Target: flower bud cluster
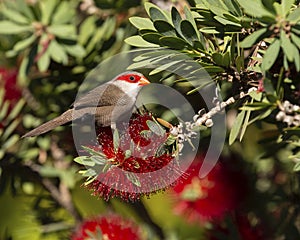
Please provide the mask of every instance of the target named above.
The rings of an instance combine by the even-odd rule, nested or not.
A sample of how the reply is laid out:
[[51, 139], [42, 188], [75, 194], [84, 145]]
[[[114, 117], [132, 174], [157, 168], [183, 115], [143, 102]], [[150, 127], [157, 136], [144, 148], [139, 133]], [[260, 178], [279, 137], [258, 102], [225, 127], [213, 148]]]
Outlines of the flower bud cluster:
[[300, 113], [299, 115], [300, 106], [296, 105], [293, 104], [286, 100], [279, 106], [280, 111], [278, 112], [276, 116], [276, 120], [285, 123], [290, 127], [291, 126], [300, 126]]
[[206, 113], [206, 110], [203, 108], [194, 116], [192, 121], [181, 123], [177, 126], [173, 126], [170, 130], [170, 134], [175, 137], [178, 141], [179, 152], [183, 148], [183, 144], [186, 140], [188, 142], [197, 135], [197, 133], [201, 127], [205, 127], [209, 128], [213, 126], [214, 122], [213, 123], [212, 117], [218, 113], [222, 112], [226, 106], [230, 105], [236, 102], [236, 99], [240, 99], [245, 97], [249, 95], [249, 93], [253, 91], [257, 91], [257, 87], [253, 87], [249, 89], [247, 93], [242, 92], [236, 97], [231, 97], [225, 101], [220, 101], [218, 91], [216, 88], [216, 96], [212, 102], [216, 105], [210, 111]]

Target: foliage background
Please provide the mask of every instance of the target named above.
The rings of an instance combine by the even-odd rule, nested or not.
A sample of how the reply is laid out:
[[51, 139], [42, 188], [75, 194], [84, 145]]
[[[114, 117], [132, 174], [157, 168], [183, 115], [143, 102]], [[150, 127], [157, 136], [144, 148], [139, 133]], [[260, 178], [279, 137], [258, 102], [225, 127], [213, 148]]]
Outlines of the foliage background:
[[[299, 130], [300, 120], [299, 116], [300, 24], [300, 14], [299, 1], [286, 0], [222, 1], [217, 0], [173, 1], [153, 1], [157, 6], [145, 1], [105, 0], [88, 1], [70, 0], [22, 0], [2, 1], [0, 8], [0, 64], [2, 73], [0, 99], [0, 239], [68, 239], [76, 224], [85, 218], [110, 211], [132, 218], [142, 226], [149, 239], [159, 238], [157, 233], [162, 232], [166, 239], [256, 239], [251, 231], [258, 229], [265, 234], [263, 239], [300, 239], [299, 208]], [[234, 209], [217, 221], [213, 219], [203, 222], [189, 222], [184, 217], [176, 215], [173, 210], [175, 199], [171, 192], [158, 193], [137, 203], [128, 203], [115, 199], [107, 203], [92, 196], [82, 186], [83, 180], [78, 173], [80, 166], [72, 162], [76, 155], [69, 127], [60, 127], [48, 134], [30, 139], [19, 139], [27, 131], [60, 114], [68, 108], [76, 96], [77, 90], [87, 73], [105, 59], [120, 52], [139, 47], [154, 47], [160, 46], [170, 48], [191, 57], [208, 72], [219, 86], [223, 100], [234, 96], [235, 102], [227, 105], [228, 137], [221, 160], [234, 167], [236, 171], [242, 173], [247, 180], [240, 188], [247, 188], [245, 199]], [[191, 101], [197, 110], [203, 108], [193, 96], [194, 90], [186, 79], [177, 80], [165, 74], [162, 70], [172, 70], [172, 66], [164, 64], [162, 57], [168, 55], [166, 50], [157, 61], [164, 67], [148, 74], [153, 82], [163, 78], [162, 82], [190, 94]], [[137, 62], [141, 68], [155, 60], [150, 54], [144, 62]], [[17, 82], [12, 81], [13, 77], [4, 77], [6, 71], [15, 71]], [[209, 83], [205, 80], [192, 79], [200, 88]], [[238, 216], [243, 216], [247, 223], [241, 232], [242, 221]], [[19, 93], [12, 92], [8, 86], [14, 86]], [[252, 87], [256, 87], [257, 91], [247, 94]], [[182, 62], [183, 67], [188, 66], [187, 62]], [[211, 236], [212, 229], [216, 236]]]

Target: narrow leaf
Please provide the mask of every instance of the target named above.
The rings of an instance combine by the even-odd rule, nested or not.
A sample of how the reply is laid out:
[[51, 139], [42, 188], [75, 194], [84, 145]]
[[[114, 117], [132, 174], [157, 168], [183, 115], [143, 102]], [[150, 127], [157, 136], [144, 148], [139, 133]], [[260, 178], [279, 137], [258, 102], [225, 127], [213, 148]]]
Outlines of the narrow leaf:
[[24, 32], [33, 31], [33, 27], [28, 25], [19, 25], [9, 21], [0, 21], [0, 34], [16, 34]]
[[49, 54], [53, 60], [59, 63], [67, 64], [68, 62], [68, 57], [64, 48], [54, 39], [53, 39], [49, 45], [48, 49], [49, 53]]
[[17, 52], [26, 48], [32, 44], [36, 39], [36, 35], [32, 34], [34, 35], [32, 35], [29, 37], [19, 41], [14, 45], [13, 50]]
[[269, 46], [264, 55], [262, 63], [262, 70], [266, 71], [270, 69], [272, 67], [276, 60], [280, 50], [280, 41], [278, 39], [274, 39], [276, 40]]
[[299, 7], [296, 9], [288, 15], [287, 20], [288, 21], [293, 24], [295, 24], [300, 21], [300, 7]]
[[248, 36], [240, 43], [240, 47], [245, 48], [249, 48], [253, 46], [253, 45], [257, 43], [265, 37], [268, 31], [265, 27], [254, 32]]
[[28, 19], [24, 16], [18, 12], [8, 8], [4, 8], [3, 10], [2, 8], [1, 14], [2, 14], [7, 18], [14, 22], [21, 24], [28, 24], [30, 20]]
[[280, 35], [281, 46], [288, 60], [288, 61], [292, 62], [294, 58], [294, 49], [293, 45], [290, 40], [290, 39], [286, 34], [284, 30], [281, 30]]
[[237, 116], [233, 124], [233, 126], [230, 132], [229, 139], [229, 145], [232, 145], [238, 136], [240, 132], [242, 126], [246, 111], [245, 112], [244, 110], [240, 112]]
[[250, 0], [252, 1], [246, 0], [237, 0], [237, 1], [241, 6], [244, 10], [244, 12], [251, 16], [258, 17], [269, 16], [275, 18], [264, 6], [260, 0]]
[[117, 129], [114, 129], [113, 132], [113, 144], [115, 152], [118, 150], [120, 142], [120, 137]]
[[60, 25], [52, 25], [48, 27], [48, 31], [55, 35], [59, 37], [70, 39], [71, 39], [75, 38], [76, 34], [75, 26], [73, 25], [66, 24], [62, 24]]
[[70, 4], [73, 4], [69, 1], [60, 1], [60, 3], [58, 7], [55, 10], [52, 17], [52, 23], [58, 25], [67, 23], [71, 21], [75, 15], [74, 7]]

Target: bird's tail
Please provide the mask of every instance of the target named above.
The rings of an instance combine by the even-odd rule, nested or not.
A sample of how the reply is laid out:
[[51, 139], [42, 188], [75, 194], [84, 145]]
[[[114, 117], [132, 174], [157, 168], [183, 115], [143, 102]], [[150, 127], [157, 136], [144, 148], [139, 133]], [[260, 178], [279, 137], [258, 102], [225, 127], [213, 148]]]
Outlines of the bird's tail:
[[27, 137], [32, 137], [40, 135], [49, 131], [59, 126], [69, 122], [72, 121], [72, 114], [73, 110], [71, 109], [69, 109], [61, 115], [41, 125], [34, 129], [22, 136], [22, 138]]

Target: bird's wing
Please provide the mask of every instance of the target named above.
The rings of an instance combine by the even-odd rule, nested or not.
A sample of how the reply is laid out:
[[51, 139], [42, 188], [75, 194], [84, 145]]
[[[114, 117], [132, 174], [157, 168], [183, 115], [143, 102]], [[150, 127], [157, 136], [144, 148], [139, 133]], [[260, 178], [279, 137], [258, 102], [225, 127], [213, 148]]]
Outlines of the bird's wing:
[[90, 91], [85, 95], [80, 98], [73, 103], [73, 107], [76, 109], [88, 107], [97, 107], [106, 106], [125, 105], [128, 101], [128, 99], [127, 94], [114, 84], [103, 84]]

